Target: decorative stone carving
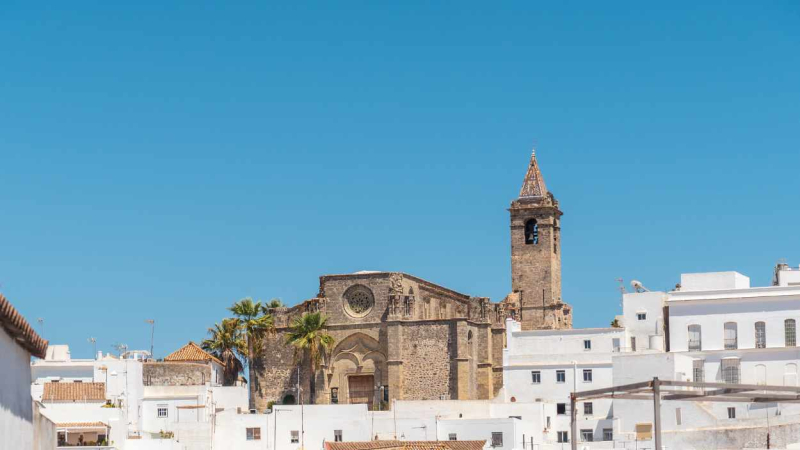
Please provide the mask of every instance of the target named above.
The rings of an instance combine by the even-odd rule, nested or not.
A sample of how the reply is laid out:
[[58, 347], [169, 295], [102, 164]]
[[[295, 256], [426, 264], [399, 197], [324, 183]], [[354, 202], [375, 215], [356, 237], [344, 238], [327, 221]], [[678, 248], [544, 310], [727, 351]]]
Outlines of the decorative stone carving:
[[371, 290], [365, 286], [361, 285], [355, 285], [347, 289], [347, 290], [344, 294], [344, 303], [345, 312], [349, 315], [357, 318], [364, 317], [370, 313], [373, 308], [375, 303], [374, 296]]

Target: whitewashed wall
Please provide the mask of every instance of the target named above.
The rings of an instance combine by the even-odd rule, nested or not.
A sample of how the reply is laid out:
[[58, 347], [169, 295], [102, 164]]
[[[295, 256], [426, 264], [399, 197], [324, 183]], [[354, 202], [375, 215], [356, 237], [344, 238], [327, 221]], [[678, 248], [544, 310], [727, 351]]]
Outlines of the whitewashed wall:
[[0, 366], [0, 437], [0, 448], [15, 449], [26, 449], [33, 448], [33, 406], [30, 391], [31, 376], [30, 367], [30, 354], [19, 345], [4, 329], [0, 328], [0, 354], [3, 358], [3, 362]]

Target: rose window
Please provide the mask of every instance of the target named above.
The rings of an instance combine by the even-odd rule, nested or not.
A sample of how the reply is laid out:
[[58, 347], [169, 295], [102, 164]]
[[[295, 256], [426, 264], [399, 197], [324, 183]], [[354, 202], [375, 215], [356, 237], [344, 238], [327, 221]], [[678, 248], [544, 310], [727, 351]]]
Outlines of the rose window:
[[358, 285], [350, 288], [344, 293], [346, 312], [352, 316], [357, 317], [364, 317], [370, 312], [374, 305], [374, 297], [371, 291], [367, 287]]

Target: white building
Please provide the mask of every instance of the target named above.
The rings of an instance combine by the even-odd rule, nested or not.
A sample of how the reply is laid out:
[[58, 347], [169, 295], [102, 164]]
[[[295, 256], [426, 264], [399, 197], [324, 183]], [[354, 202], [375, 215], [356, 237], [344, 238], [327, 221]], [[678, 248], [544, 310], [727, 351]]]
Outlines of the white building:
[[4, 296], [0, 293], [0, 353], [3, 357], [3, 364], [0, 364], [0, 449], [52, 449], [55, 444], [53, 423], [39, 415], [38, 404], [33, 402], [29, 393], [31, 378], [29, 366], [31, 357], [44, 358], [48, 342], [41, 338]]

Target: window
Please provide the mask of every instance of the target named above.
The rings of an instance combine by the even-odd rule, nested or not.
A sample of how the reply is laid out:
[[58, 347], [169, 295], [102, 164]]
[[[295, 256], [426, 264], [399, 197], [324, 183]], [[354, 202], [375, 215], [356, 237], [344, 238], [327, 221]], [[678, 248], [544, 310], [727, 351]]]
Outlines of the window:
[[636, 351], [636, 339], [635, 337], [631, 337], [631, 351], [634, 352]]
[[722, 360], [721, 364], [723, 380], [726, 383], [739, 383], [740, 375], [740, 362], [738, 358], [726, 358]]
[[383, 386], [383, 401], [388, 403], [389, 401], [389, 386]]
[[492, 431], [491, 436], [492, 447], [502, 447], [503, 445], [503, 433], [501, 432], [493, 432]]
[[580, 430], [581, 436], [581, 438], [583, 442], [593, 442], [593, 430], [589, 429], [582, 429]]
[[765, 322], [761, 321], [755, 323], [755, 344], [756, 348], [766, 348], [766, 335]]
[[557, 370], [556, 373], [556, 382], [559, 383], [565, 383], [565, 370]]
[[339, 403], [338, 390], [339, 392], [338, 388], [332, 388], [331, 391], [331, 403], [333, 404], [337, 404]]
[[704, 382], [704, 360], [693, 360], [693, 382]]
[[796, 346], [796, 323], [794, 319], [786, 319], [784, 323], [785, 327], [785, 347], [792, 347]]
[[552, 417], [548, 416], [546, 418], [546, 427], [548, 430], [551, 426], [551, 418]]
[[676, 408], [675, 412], [676, 416], [676, 424], [681, 426], [682, 422], [681, 410], [680, 408]]
[[688, 351], [702, 351], [701, 332], [701, 326], [696, 324], [688, 326]]
[[557, 415], [566, 415], [566, 403], [557, 403]]
[[533, 371], [531, 372], [532, 378], [532, 382], [535, 384], [540, 384], [541, 382], [541, 372], [539, 371]]
[[457, 439], [457, 434], [455, 433], [449, 433], [448, 438], [451, 441], [456, 441]]
[[735, 407], [728, 407], [727, 409], [728, 419], [735, 419], [736, 417], [736, 411]]
[[291, 431], [290, 442], [293, 443], [299, 443], [299, 431], [297, 430], [293, 430]]
[[603, 441], [613, 441], [613, 429], [609, 428], [604, 428], [603, 431]]
[[615, 352], [620, 352], [621, 343], [619, 338], [613, 338], [612, 341], [612, 351]]
[[535, 219], [529, 219], [525, 224], [525, 245], [532, 245], [538, 244], [539, 240], [539, 233], [538, 224]]
[[591, 340], [585, 340], [583, 341], [584, 345], [584, 350], [591, 350]]
[[593, 406], [592, 402], [586, 402], [583, 404], [584, 414], [585, 415], [589, 415], [589, 416], [593, 414]]
[[637, 320], [641, 321], [645, 321], [647, 316], [646, 313], [647, 312], [640, 312], [636, 314], [637, 318]]
[[557, 442], [560, 443], [568, 443], [569, 441], [568, 435], [568, 431], [558, 431], [557, 434]]
[[728, 322], [724, 324], [724, 349], [738, 349], [738, 339], [737, 324], [734, 322]]
[[584, 369], [583, 372], [583, 381], [586, 383], [591, 383], [593, 378], [592, 371], [592, 369]]
[[246, 428], [246, 438], [248, 441], [253, 440], [261, 440], [261, 430], [260, 426], [255, 428]]
[[167, 418], [168, 416], [168, 405], [164, 404], [160, 404], [158, 405], [157, 406], [157, 418]]
[[334, 430], [334, 442], [341, 442], [343, 441], [342, 436], [342, 430]]

